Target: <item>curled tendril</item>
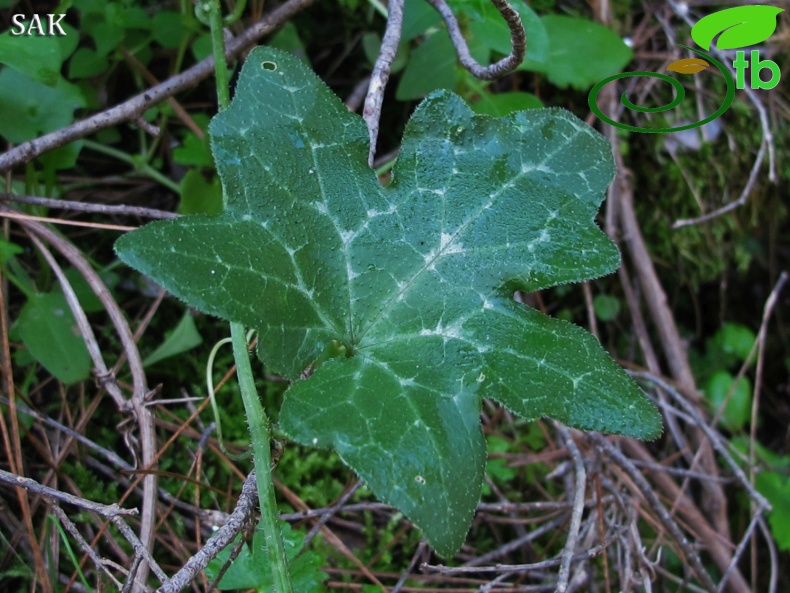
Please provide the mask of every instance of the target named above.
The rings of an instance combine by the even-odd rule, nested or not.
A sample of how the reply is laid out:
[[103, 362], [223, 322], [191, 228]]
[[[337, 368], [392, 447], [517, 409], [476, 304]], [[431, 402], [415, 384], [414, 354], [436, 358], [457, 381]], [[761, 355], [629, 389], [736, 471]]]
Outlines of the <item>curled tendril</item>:
[[682, 45], [678, 45], [708, 59], [724, 76], [727, 88], [725, 97], [720, 107], [712, 114], [698, 122], [670, 128], [648, 128], [633, 126], [615, 121], [603, 113], [597, 104], [597, 95], [606, 84], [619, 79], [637, 76], [646, 76], [660, 79], [671, 84], [675, 91], [675, 98], [667, 104], [655, 107], [642, 107], [635, 104], [628, 99], [626, 91], [621, 95], [620, 100], [625, 107], [631, 110], [644, 113], [655, 113], [667, 111], [676, 107], [685, 99], [685, 90], [679, 81], [667, 75], [654, 72], [629, 72], [613, 75], [599, 82], [592, 88], [588, 97], [588, 104], [593, 113], [601, 120], [615, 127], [631, 131], [647, 133], [664, 133], [681, 131], [702, 126], [714, 120], [723, 114], [730, 106], [734, 99], [735, 93], [735, 83], [733, 77], [724, 65], [706, 52]]

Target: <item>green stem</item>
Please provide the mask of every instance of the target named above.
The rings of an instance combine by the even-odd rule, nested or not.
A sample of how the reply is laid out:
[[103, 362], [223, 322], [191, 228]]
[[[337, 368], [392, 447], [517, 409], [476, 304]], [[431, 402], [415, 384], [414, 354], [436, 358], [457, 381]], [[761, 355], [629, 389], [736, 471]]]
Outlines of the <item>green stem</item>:
[[[231, 322], [231, 333], [233, 349], [239, 383], [248, 423], [252, 445], [257, 487], [261, 512], [261, 523], [268, 553], [274, 593], [293, 593], [280, 527], [271, 470], [271, 431], [268, 419], [258, 396], [253, 377], [244, 329], [240, 323]], [[197, 5], [203, 13], [208, 13], [215, 64], [215, 73], [219, 112], [223, 111], [230, 105], [229, 82], [229, 74], [226, 60], [220, 0], [204, 0]]]
[[89, 149], [99, 152], [112, 157], [129, 164], [138, 172], [161, 184], [177, 194], [180, 193], [179, 185], [172, 180], [168, 178], [141, 159], [136, 158], [124, 152], [91, 140], [85, 139], [84, 146]]
[[211, 0], [204, 2], [203, 9], [208, 11], [208, 19], [210, 27], [214, 60], [217, 93], [219, 112], [224, 111], [228, 106], [230, 102], [229, 87], [229, 74], [225, 54], [225, 47], [223, 33], [223, 25], [219, 0]]
[[234, 322], [231, 326], [231, 333], [238, 378], [242, 397], [245, 408], [252, 443], [258, 493], [261, 510], [261, 523], [269, 556], [269, 561], [275, 593], [293, 593], [279, 523], [279, 519], [271, 473], [270, 431], [269, 422], [258, 397], [253, 378], [244, 329], [242, 325]]

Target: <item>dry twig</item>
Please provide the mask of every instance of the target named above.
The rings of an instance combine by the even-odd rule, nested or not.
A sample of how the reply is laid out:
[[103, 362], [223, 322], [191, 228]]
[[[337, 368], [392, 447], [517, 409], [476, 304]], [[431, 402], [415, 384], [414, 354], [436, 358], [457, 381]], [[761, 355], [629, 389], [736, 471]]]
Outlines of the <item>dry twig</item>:
[[467, 44], [462, 34], [457, 20], [451, 9], [444, 0], [427, 0], [439, 13], [443, 19], [462, 66], [475, 76], [484, 80], [492, 80], [500, 77], [516, 69], [523, 60], [526, 54], [527, 44], [526, 34], [519, 15], [510, 5], [507, 0], [490, 0], [505, 20], [510, 31], [512, 48], [510, 54], [501, 60], [491, 65], [483, 67], [472, 57]]
[[385, 89], [388, 82], [392, 64], [398, 49], [402, 28], [404, 0], [390, 0], [388, 7], [388, 17], [385, 33], [382, 41], [381, 48], [372, 72], [363, 111], [363, 117], [368, 127], [370, 139], [370, 146], [368, 160], [369, 166], [373, 166], [379, 129], [379, 125]]

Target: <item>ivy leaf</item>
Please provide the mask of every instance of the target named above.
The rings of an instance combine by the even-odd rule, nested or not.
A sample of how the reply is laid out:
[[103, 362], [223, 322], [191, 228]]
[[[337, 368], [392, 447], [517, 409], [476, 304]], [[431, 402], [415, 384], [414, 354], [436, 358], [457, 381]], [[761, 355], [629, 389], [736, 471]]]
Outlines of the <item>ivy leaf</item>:
[[[202, 311], [258, 329], [259, 354], [269, 370], [292, 380], [280, 414], [281, 427], [297, 442], [335, 449], [381, 499], [398, 507], [420, 527], [440, 554], [450, 557], [462, 545], [480, 495], [486, 455], [479, 419], [481, 397], [492, 397], [528, 420], [548, 416], [575, 427], [653, 439], [661, 433], [661, 421], [656, 409], [588, 332], [514, 302], [513, 293], [591, 278], [613, 271], [620, 263], [617, 249], [592, 221], [614, 172], [610, 147], [600, 135], [565, 111], [546, 108], [497, 118], [476, 115], [457, 95], [437, 91], [419, 105], [407, 127], [391, 184], [383, 188], [367, 165], [368, 135], [366, 127], [304, 64], [280, 51], [260, 47], [251, 54], [242, 70], [233, 104], [210, 123], [213, 152], [225, 191], [225, 211], [219, 216], [199, 215], [150, 224], [121, 238], [116, 247], [119, 257]], [[308, 380], [298, 380], [307, 368], [316, 366]]]

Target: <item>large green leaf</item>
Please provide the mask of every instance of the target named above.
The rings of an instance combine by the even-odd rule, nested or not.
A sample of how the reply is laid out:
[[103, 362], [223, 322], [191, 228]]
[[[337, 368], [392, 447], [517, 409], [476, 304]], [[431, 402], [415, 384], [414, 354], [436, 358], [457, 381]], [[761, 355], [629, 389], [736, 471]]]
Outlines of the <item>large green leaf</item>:
[[536, 60], [528, 51], [526, 59], [519, 68], [542, 73], [554, 84], [560, 87], [570, 86], [580, 90], [587, 90], [602, 79], [620, 72], [632, 58], [632, 51], [615, 33], [602, 25], [589, 20], [559, 15], [547, 15], [542, 18], [549, 40], [548, 58], [541, 61]]
[[[513, 293], [596, 277], [614, 270], [620, 264], [617, 249], [592, 221], [614, 172], [610, 148], [600, 135], [563, 110], [546, 109], [515, 113], [501, 119], [477, 115], [458, 97], [448, 92], [433, 93], [418, 107], [408, 125], [390, 186], [383, 188], [367, 165], [368, 134], [364, 124], [301, 61], [269, 48], [257, 48], [245, 62], [231, 107], [213, 119], [210, 129], [213, 151], [226, 195], [225, 211], [217, 217], [199, 215], [150, 224], [118, 240], [118, 256], [200, 310], [258, 329], [260, 355], [271, 371], [293, 380], [281, 411], [281, 427], [297, 442], [333, 448], [364, 478], [379, 497], [397, 506], [422, 528], [432, 545], [443, 555], [452, 555], [462, 544], [480, 495], [485, 459], [485, 444], [479, 422], [480, 396], [493, 397], [527, 419], [549, 416], [579, 428], [653, 439], [662, 429], [656, 409], [591, 336], [576, 326], [545, 316], [512, 300]], [[308, 367], [314, 367], [308, 380], [298, 380]]]

